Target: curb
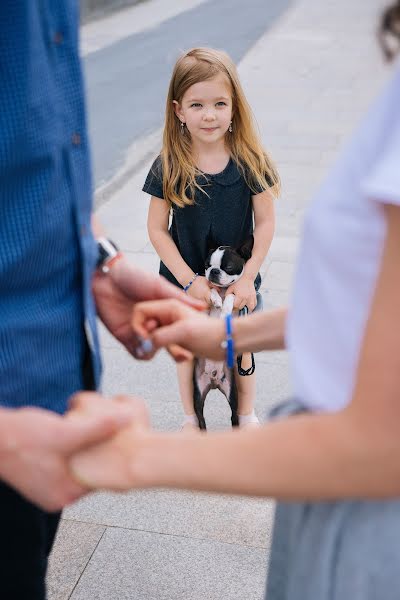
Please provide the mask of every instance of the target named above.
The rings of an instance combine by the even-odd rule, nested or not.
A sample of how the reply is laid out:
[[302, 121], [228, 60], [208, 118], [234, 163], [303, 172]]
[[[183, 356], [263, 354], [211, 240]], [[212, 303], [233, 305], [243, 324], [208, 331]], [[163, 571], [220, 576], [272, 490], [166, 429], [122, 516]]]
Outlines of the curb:
[[111, 179], [102, 183], [95, 189], [94, 198], [94, 209], [96, 210], [109, 201], [127, 183], [132, 179], [135, 174], [149, 162], [156, 157], [157, 152], [161, 149], [163, 127], [134, 142], [127, 151], [124, 163]]

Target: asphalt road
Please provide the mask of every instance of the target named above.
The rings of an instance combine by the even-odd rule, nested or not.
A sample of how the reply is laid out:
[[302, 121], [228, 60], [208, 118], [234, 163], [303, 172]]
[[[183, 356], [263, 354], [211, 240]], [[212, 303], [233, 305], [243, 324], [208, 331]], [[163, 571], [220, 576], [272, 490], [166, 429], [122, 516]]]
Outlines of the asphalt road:
[[[157, 27], [131, 36], [103, 49], [88, 55], [84, 60], [88, 98], [89, 127], [91, 133], [95, 183], [96, 187], [110, 179], [123, 162], [126, 151], [133, 142], [159, 128], [163, 121], [165, 97], [173, 65], [180, 52], [193, 46], [210, 46], [226, 50], [237, 63], [290, 4], [292, 0], [209, 0], [162, 23]], [[263, 76], [268, 80], [268, 63]]]

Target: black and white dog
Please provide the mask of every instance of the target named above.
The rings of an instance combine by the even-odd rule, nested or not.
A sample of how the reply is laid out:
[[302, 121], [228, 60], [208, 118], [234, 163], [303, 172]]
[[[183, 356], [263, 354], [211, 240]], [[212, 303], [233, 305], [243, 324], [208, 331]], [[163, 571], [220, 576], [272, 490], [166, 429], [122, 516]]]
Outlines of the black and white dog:
[[[254, 243], [254, 239], [252, 235], [238, 248], [223, 246], [210, 250], [205, 266], [205, 276], [212, 285], [211, 294], [212, 306], [210, 310], [210, 316], [223, 318], [228, 314], [232, 313], [234, 301], [234, 294], [225, 295], [226, 289], [240, 278], [243, 273], [245, 263], [251, 256]], [[195, 359], [193, 375], [194, 392], [193, 397], [195, 413], [199, 424], [200, 429], [207, 429], [204, 417], [204, 405], [207, 394], [212, 389], [218, 389], [224, 394], [230, 405], [232, 413], [231, 420], [233, 426], [238, 426], [238, 398], [233, 369], [229, 369], [224, 362], [217, 362], [206, 359]]]

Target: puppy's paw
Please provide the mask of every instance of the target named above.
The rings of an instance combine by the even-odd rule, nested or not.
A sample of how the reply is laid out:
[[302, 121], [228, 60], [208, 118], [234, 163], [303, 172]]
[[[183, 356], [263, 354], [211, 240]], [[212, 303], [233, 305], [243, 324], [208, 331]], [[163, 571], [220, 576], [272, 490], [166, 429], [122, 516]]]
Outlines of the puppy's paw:
[[218, 298], [215, 299], [215, 301], [213, 301], [213, 306], [216, 308], [222, 308], [222, 300], [218, 294]]
[[234, 303], [235, 298], [234, 294], [229, 294], [225, 296], [225, 297], [222, 308], [221, 317], [225, 317], [230, 314], [232, 314]]
[[218, 292], [213, 288], [211, 291], [210, 295], [212, 304], [215, 308], [222, 308], [223, 303], [222, 300], [222, 299]]

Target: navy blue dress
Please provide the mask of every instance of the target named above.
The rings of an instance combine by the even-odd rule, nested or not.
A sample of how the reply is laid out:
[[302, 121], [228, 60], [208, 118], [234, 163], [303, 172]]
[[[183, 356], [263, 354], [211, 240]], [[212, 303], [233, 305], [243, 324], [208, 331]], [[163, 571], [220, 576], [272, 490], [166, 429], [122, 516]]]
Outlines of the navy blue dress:
[[[195, 273], [204, 274], [206, 259], [210, 248], [227, 245], [236, 247], [243, 243], [254, 231], [253, 218], [252, 195], [264, 191], [254, 184], [253, 191], [246, 182], [243, 175], [234, 161], [230, 159], [224, 170], [217, 174], [205, 174], [196, 179], [206, 192], [205, 194], [196, 188], [194, 204], [181, 208], [174, 205], [171, 225], [169, 231], [182, 257]], [[157, 157], [148, 174], [142, 190], [157, 198], [163, 198], [162, 174], [161, 158]], [[159, 271], [167, 280], [181, 288], [181, 286], [166, 266], [161, 261]], [[258, 289], [261, 283], [261, 277], [258, 273], [254, 285]]]

